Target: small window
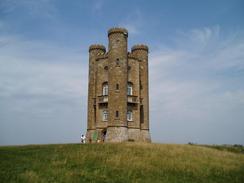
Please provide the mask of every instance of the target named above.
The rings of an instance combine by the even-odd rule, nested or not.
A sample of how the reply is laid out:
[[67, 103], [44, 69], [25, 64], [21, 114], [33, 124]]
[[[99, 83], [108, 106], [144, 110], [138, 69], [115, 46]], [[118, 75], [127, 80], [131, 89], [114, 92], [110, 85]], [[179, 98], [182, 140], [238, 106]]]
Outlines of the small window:
[[116, 111], [116, 118], [120, 117], [119, 116], [119, 111]]
[[127, 90], [127, 95], [132, 95], [133, 93], [133, 84], [132, 83], [128, 83]]
[[119, 90], [119, 84], [116, 84], [116, 90]]
[[108, 111], [107, 110], [103, 110], [103, 116], [102, 114], [103, 121], [107, 121], [108, 119]]
[[120, 65], [120, 61], [118, 57], [116, 60], [116, 66], [119, 66]]
[[108, 66], [106, 66], [105, 65], [104, 70], [108, 70]]
[[106, 81], [103, 85], [103, 93], [102, 91], [103, 95], [104, 96], [108, 95], [108, 83]]
[[140, 81], [140, 88], [142, 91], [143, 88], [141, 80]]
[[131, 66], [128, 66], [128, 70], [131, 70]]
[[128, 110], [127, 113], [127, 121], [132, 121], [133, 119], [133, 114], [131, 110]]
[[143, 106], [140, 106], [140, 123], [144, 123], [144, 110]]

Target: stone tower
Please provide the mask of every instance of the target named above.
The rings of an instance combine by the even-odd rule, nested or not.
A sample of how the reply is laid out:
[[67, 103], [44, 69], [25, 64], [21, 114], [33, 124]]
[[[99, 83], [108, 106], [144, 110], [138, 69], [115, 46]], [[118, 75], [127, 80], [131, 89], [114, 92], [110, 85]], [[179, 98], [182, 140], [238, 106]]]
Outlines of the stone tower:
[[108, 48], [108, 52], [106, 52], [106, 48], [102, 45], [91, 45], [89, 48], [89, 69], [88, 104], [88, 114], [87, 135], [88, 142], [104, 141], [108, 142], [139, 141], [144, 142], [151, 142], [151, 139], [149, 131], [149, 106], [148, 83], [148, 47], [145, 45], [136, 45], [132, 47], [131, 52], [127, 52], [127, 47], [128, 31], [123, 28], [111, 28], [108, 32], [108, 37], [109, 41]]

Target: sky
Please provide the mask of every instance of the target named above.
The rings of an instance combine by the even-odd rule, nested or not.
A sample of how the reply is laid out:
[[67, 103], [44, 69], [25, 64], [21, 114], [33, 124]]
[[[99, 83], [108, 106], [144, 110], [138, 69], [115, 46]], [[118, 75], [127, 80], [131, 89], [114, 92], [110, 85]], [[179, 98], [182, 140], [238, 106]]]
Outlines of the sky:
[[244, 144], [244, 20], [244, 1], [240, 0], [177, 0], [126, 0], [120, 1], [106, 0], [0, 0], [0, 145], [67, 143], [76, 143], [80, 141], [80, 134], [86, 132], [87, 114], [88, 58], [88, 48], [93, 43], [108, 45], [107, 34], [108, 29], [112, 27], [123, 27], [129, 30], [128, 45], [129, 50], [134, 44], [142, 43], [148, 45], [150, 50], [149, 56], [150, 130], [153, 142], [162, 143], [175, 143], [184, 144], [190, 142], [201, 144]]

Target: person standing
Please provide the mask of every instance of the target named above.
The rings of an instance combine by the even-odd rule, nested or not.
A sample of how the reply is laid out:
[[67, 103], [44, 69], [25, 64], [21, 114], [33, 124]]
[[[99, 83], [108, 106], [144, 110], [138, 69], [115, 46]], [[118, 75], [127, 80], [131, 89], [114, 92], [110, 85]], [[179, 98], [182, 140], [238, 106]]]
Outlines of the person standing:
[[85, 144], [86, 137], [82, 134], [81, 137], [81, 143]]

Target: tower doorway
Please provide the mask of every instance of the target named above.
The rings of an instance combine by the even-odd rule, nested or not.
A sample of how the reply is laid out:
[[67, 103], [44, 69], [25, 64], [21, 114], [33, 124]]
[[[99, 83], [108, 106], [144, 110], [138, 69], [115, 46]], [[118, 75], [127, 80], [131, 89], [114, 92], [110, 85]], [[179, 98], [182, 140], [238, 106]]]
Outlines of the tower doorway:
[[102, 136], [101, 140], [103, 141], [101, 142], [104, 142], [106, 137], [107, 129], [106, 127], [105, 129], [103, 129], [101, 134]]

